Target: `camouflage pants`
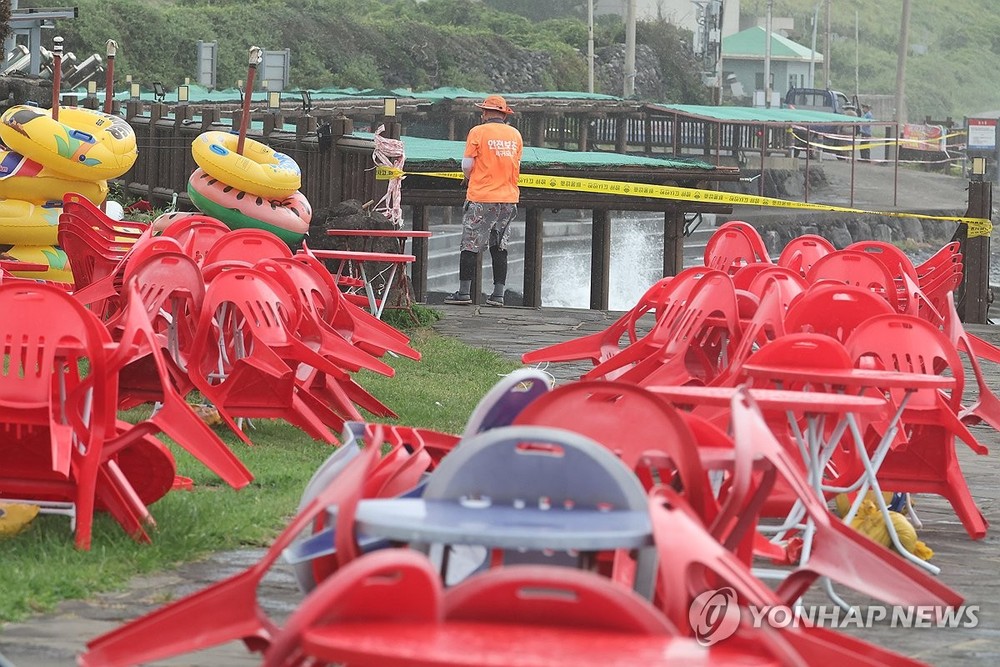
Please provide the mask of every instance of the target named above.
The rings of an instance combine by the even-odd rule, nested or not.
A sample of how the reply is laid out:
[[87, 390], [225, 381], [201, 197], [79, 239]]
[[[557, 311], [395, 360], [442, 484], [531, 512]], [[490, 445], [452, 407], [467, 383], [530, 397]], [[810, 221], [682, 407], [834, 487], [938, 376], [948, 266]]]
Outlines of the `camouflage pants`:
[[460, 250], [479, 253], [487, 244], [491, 247], [497, 247], [501, 250], [506, 250], [510, 231], [510, 225], [516, 214], [517, 208], [516, 204], [510, 203], [488, 203], [466, 202], [463, 217], [463, 232], [460, 246]]

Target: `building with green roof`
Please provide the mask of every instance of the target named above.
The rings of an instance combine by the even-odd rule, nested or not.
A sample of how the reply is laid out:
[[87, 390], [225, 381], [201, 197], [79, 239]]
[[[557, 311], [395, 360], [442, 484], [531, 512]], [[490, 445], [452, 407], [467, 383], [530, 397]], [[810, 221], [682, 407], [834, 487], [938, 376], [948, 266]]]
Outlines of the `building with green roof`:
[[[766, 31], [763, 27], [755, 26], [724, 38], [722, 42], [722, 64], [724, 84], [731, 89], [742, 90], [744, 95], [752, 97], [754, 91], [764, 91], [764, 66], [766, 47]], [[782, 98], [790, 87], [813, 87], [810, 75], [810, 65], [820, 66], [825, 61], [822, 54], [778, 34], [771, 32], [771, 42], [770, 70], [772, 78], [772, 90]]]

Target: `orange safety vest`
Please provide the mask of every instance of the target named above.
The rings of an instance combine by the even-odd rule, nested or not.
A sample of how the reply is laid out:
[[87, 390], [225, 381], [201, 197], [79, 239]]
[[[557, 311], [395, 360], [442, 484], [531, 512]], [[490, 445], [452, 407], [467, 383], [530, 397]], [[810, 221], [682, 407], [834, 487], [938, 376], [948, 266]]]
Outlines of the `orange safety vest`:
[[518, 181], [523, 147], [522, 137], [517, 129], [500, 122], [486, 122], [472, 128], [467, 138], [464, 156], [474, 158], [474, 163], [469, 179], [467, 200], [480, 203], [517, 203], [519, 199]]

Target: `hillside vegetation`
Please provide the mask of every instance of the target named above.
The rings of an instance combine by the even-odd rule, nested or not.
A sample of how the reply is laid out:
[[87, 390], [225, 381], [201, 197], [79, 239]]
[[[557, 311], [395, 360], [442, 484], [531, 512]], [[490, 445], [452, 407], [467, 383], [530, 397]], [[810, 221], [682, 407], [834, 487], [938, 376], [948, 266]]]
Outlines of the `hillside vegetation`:
[[[114, 37], [122, 47], [115, 62], [120, 81], [127, 75], [147, 85], [160, 80], [168, 89], [194, 76], [196, 40], [218, 42], [217, 86], [230, 87], [247, 75], [246, 50], [253, 44], [269, 49], [291, 49], [291, 89], [335, 86], [368, 88], [410, 87], [417, 91], [446, 85], [514, 92], [587, 89], [585, 0], [347, 0], [77, 0], [79, 19], [60, 22], [55, 32], [65, 37], [67, 52], [103, 54], [106, 40]], [[909, 119], [954, 117], [1000, 108], [1000, 69], [994, 66], [1000, 51], [1000, 14], [973, 0], [912, 0], [906, 91]], [[858, 89], [861, 94], [894, 95], [902, 0], [832, 0], [832, 86], [849, 93], [855, 89], [855, 14], [858, 18]], [[640, 22], [637, 29], [639, 75], [636, 96], [660, 102], [703, 103], [709, 100], [690, 53], [691, 35], [662, 21]], [[620, 17], [598, 17], [595, 33], [597, 92], [621, 94], [620, 67], [625, 30]], [[820, 5], [817, 50], [824, 50], [824, 0], [773, 0], [773, 15], [795, 18], [794, 40], [809, 45], [814, 8]], [[744, 18], [764, 17], [767, 0], [741, 0]], [[21, 8], [51, 6], [51, 0], [20, 0]]]
[[[253, 44], [268, 49], [290, 49], [291, 89], [337, 87], [380, 88], [409, 87], [417, 91], [443, 86], [458, 86], [480, 91], [587, 90], [587, 25], [581, 17], [579, 0], [550, 0], [545, 3], [522, 0], [493, 0], [487, 3], [453, 0], [275, 0], [78, 0], [79, 18], [60, 22], [56, 32], [65, 38], [66, 50], [81, 54], [104, 53], [106, 39], [116, 39], [121, 48], [115, 62], [119, 82], [127, 75], [146, 85], [158, 80], [170, 89], [196, 74], [196, 42], [200, 40], [218, 43], [217, 85], [226, 89], [246, 77], [248, 48]], [[643, 80], [655, 82], [638, 93], [651, 100], [697, 103], [707, 99], [687, 47], [691, 36], [662, 21], [639, 25], [637, 35], [645, 65], [657, 71]], [[596, 27], [595, 44], [598, 54], [596, 92], [621, 94], [621, 75], [602, 73], [601, 60], [619, 59], [625, 31], [620, 19], [606, 18]], [[21, 0], [20, 7], [51, 5], [51, 0]], [[526, 12], [521, 16], [498, 9]]]
[[[980, 112], [1000, 109], [1000, 70], [995, 66], [1000, 52], [1000, 14], [992, 4], [967, 0], [912, 0], [909, 36], [910, 53], [905, 67], [908, 118], [916, 122], [927, 116], [938, 119], [950, 116], [957, 119]], [[895, 94], [897, 51], [901, 22], [902, 0], [883, 0], [876, 2], [833, 0], [831, 7], [831, 76], [833, 88], [853, 93], [855, 86], [855, 9], [858, 13], [858, 87], [861, 94]], [[816, 0], [774, 0], [772, 16], [794, 16], [796, 30], [789, 38], [808, 46], [811, 40], [811, 26]], [[743, 16], [760, 17], [765, 16], [767, 0], [741, 0]], [[825, 12], [821, 3], [817, 50], [822, 52]]]

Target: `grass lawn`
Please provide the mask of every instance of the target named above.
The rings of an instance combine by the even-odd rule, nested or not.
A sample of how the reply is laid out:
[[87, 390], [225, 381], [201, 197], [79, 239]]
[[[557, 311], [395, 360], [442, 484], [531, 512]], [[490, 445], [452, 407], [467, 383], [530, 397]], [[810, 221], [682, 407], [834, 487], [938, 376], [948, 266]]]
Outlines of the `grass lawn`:
[[[193, 478], [195, 485], [193, 492], [173, 491], [150, 508], [158, 524], [148, 545], [134, 543], [106, 514], [95, 517], [92, 548], [89, 552], [75, 551], [66, 516], [38, 516], [24, 533], [0, 542], [0, 623], [18, 620], [33, 613], [47, 611], [62, 599], [85, 598], [98, 591], [120, 588], [135, 574], [167, 569], [180, 563], [192, 561], [214, 551], [269, 544], [293, 514], [303, 488], [318, 465], [330, 455], [331, 447], [312, 440], [283, 421], [257, 421], [249, 432], [255, 446], [246, 447], [227, 432], [219, 432], [256, 477], [253, 483], [237, 492], [227, 486], [185, 452], [171, 443], [180, 474]], [[498, 379], [519, 366], [492, 353], [438, 335], [427, 328], [409, 332], [424, 358], [418, 363], [404, 358], [386, 359], [398, 372], [392, 379], [365, 372], [356, 375], [360, 384], [399, 414], [399, 423], [460, 433], [474, 405]]]

